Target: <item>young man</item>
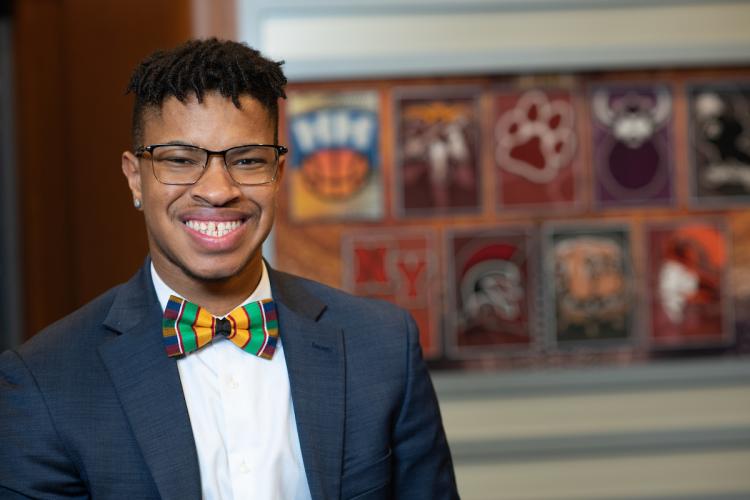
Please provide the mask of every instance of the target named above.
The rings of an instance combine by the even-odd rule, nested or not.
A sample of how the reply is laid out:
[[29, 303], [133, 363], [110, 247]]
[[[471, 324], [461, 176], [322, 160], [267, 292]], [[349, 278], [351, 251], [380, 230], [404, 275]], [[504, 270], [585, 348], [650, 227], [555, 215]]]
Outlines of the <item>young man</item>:
[[275, 271], [262, 260], [261, 246], [271, 229], [286, 149], [278, 144], [278, 99], [284, 96], [285, 79], [279, 65], [242, 44], [211, 40], [190, 42], [171, 51], [154, 53], [136, 69], [128, 89], [135, 94], [133, 129], [135, 149], [121, 157], [135, 207], [144, 214], [151, 256], [130, 282], [116, 287], [52, 326], [15, 351], [0, 355], [0, 498], [227, 499], [436, 499], [457, 497], [452, 464], [431, 382], [422, 360], [414, 321], [404, 311], [382, 302], [356, 298], [314, 282]]

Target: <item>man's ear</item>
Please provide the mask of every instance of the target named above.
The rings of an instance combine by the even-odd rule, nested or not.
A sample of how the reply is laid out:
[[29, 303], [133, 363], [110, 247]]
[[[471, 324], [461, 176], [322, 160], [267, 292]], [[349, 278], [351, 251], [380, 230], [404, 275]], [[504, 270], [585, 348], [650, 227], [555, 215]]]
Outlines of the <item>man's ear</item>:
[[286, 156], [280, 156], [278, 163], [278, 171], [276, 176], [275, 185], [276, 190], [278, 190], [281, 184], [285, 170]]
[[140, 163], [137, 157], [130, 151], [126, 151], [122, 153], [121, 161], [121, 165], [123, 173], [127, 179], [134, 201], [137, 205], [143, 203], [141, 179]]

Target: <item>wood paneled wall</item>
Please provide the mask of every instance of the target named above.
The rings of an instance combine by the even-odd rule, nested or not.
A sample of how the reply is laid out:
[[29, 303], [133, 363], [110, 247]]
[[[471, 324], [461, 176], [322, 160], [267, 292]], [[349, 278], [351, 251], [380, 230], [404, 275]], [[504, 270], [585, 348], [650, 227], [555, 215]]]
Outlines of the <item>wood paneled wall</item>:
[[120, 153], [130, 147], [130, 109], [133, 97], [123, 95], [130, 73], [138, 61], [156, 49], [175, 46], [191, 36], [193, 6], [190, 0], [107, 0], [20, 0], [15, 3], [14, 32], [16, 92], [15, 101], [23, 296], [26, 337], [75, 309], [106, 289], [128, 278], [141, 263], [147, 248], [142, 218], [133, 208], [126, 182], [120, 171]]

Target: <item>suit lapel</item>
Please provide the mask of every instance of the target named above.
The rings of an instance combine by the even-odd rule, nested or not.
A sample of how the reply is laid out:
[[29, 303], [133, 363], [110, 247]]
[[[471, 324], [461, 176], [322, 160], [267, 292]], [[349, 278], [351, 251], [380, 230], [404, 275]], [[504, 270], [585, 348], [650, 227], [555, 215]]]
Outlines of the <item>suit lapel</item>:
[[340, 478], [342, 469], [344, 420], [345, 414], [345, 358], [342, 332], [338, 328], [317, 322], [326, 306], [315, 297], [305, 291], [299, 279], [269, 269], [273, 296], [278, 308], [279, 330], [287, 364], [294, 410], [302, 454], [309, 486], [313, 500], [336, 499], [340, 498]]
[[161, 311], [150, 277], [150, 260], [146, 264], [134, 278], [119, 290], [104, 325], [121, 334], [98, 348], [100, 355], [108, 370], [125, 413], [162, 498], [169, 499], [201, 498], [200, 475], [196, 449], [176, 363], [166, 355], [161, 338]]

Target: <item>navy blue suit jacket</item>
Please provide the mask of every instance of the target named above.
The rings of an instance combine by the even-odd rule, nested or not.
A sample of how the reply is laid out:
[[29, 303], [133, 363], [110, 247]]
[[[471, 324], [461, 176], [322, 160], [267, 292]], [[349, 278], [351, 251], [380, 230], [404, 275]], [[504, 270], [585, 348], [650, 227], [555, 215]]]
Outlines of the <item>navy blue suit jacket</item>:
[[[0, 498], [199, 499], [201, 494], [197, 454], [175, 360], [166, 357], [161, 337], [161, 310], [150, 278], [149, 261], [130, 281], [111, 290], [40, 333], [18, 349], [0, 354]], [[457, 497], [453, 468], [433, 388], [422, 359], [415, 324], [406, 312], [383, 302], [358, 298], [308, 280], [269, 270], [273, 295], [278, 307], [279, 327], [287, 362], [292, 396], [305, 470], [313, 499], [437, 499]]]

